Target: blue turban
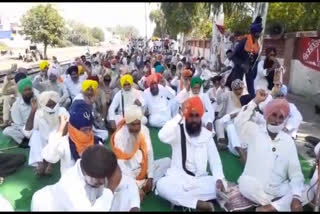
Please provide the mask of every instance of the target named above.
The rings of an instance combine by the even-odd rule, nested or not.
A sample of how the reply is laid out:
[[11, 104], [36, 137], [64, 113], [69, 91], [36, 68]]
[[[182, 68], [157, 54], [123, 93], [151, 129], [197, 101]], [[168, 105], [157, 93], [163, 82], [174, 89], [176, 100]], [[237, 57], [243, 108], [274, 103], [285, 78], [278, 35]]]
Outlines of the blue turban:
[[164, 66], [160, 65], [157, 65], [155, 68], [156, 73], [160, 73], [164, 72], [165, 69]]
[[281, 96], [285, 96], [283, 97], [287, 96], [288, 90], [286, 85], [282, 84], [281, 88], [280, 89], [274, 96], [276, 97]]
[[75, 100], [71, 106], [70, 111], [70, 117], [69, 121], [72, 126], [79, 130], [84, 127], [90, 127], [93, 125], [94, 119], [93, 121], [92, 107], [83, 100]]
[[263, 29], [262, 24], [262, 19], [259, 15], [250, 26], [250, 32], [253, 33], [261, 33]]

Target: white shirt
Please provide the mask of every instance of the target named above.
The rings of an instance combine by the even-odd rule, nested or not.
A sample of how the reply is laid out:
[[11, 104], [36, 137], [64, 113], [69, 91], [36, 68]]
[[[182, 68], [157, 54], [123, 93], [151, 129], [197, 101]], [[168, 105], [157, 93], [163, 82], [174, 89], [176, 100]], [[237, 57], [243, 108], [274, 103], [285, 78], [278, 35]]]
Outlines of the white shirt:
[[271, 139], [267, 131], [265, 123], [257, 123], [254, 110], [257, 106], [253, 100], [247, 106], [243, 108], [235, 119], [235, 126], [242, 141], [248, 143], [247, 161], [243, 172], [239, 179], [239, 183], [242, 176], [246, 176], [253, 177], [259, 181], [264, 187], [265, 192], [271, 195], [277, 195], [278, 192], [285, 192], [290, 187], [292, 194], [301, 196], [304, 186], [304, 177], [302, 173], [297, 151], [295, 144], [291, 137], [287, 134], [281, 131], [274, 140]]
[[52, 186], [51, 190], [53, 195], [55, 199], [55, 210], [58, 211], [110, 211], [114, 195], [110, 189], [102, 187], [98, 188], [92, 188], [86, 184], [80, 165], [80, 160], [78, 160], [73, 167], [72, 167], [63, 174], [60, 180], [56, 184]]
[[302, 116], [298, 109], [297, 108], [293, 103], [289, 103], [290, 111], [287, 122], [286, 123], [285, 127], [291, 132], [298, 129], [300, 125], [303, 120]]
[[80, 76], [79, 75], [79, 79], [76, 83], [72, 81], [71, 77], [69, 75], [67, 78], [64, 83], [65, 83], [67, 89], [69, 94], [70, 95], [72, 99], [81, 92], [81, 90], [82, 82], [86, 80], [87, 79], [87, 75], [86, 73], [84, 74]]
[[[141, 170], [141, 165], [143, 157], [142, 154], [141, 150], [138, 150], [130, 160], [122, 160], [118, 159], [118, 163], [120, 168], [121, 168], [122, 173], [134, 179], [138, 176]], [[130, 153], [133, 151], [135, 143], [135, 138], [133, 138], [129, 131], [127, 126], [125, 125], [116, 133], [115, 138], [115, 147], [126, 153]], [[154, 167], [153, 165], [154, 161], [153, 150], [150, 136], [149, 131], [147, 127], [143, 125], [141, 125], [141, 133], [144, 135], [147, 146], [148, 159], [147, 164], [148, 162], [148, 167], [147, 172], [148, 178], [153, 178], [154, 174]]]
[[267, 69], [265, 69], [263, 68], [264, 62], [264, 60], [261, 60], [258, 64], [257, 73], [256, 77], [254, 81], [254, 87], [255, 89], [260, 88], [266, 88], [267, 90], [268, 86], [268, 82], [266, 78], [267, 74]]
[[143, 95], [145, 102], [145, 106], [148, 110], [150, 114], [149, 118], [149, 122], [152, 124], [156, 123], [162, 126], [169, 120], [171, 119], [171, 117], [170, 100], [174, 98], [174, 97], [166, 88], [159, 84], [158, 85], [159, 91], [158, 95], [154, 96], [151, 93], [150, 88], [146, 89], [143, 94]]
[[[221, 117], [225, 115], [226, 114], [228, 114], [240, 111], [241, 107], [240, 99], [236, 98], [236, 95], [231, 91], [230, 91], [225, 87], [224, 89], [217, 91], [217, 104], [219, 105], [223, 105], [223, 109], [220, 111], [219, 116]], [[235, 99], [239, 99], [239, 103], [237, 103], [236, 104]]]
[[[215, 179], [224, 179], [221, 160], [218, 152], [212, 137], [212, 133], [206, 129], [202, 128], [199, 136], [195, 137], [190, 137], [186, 131], [185, 126], [183, 124], [186, 137], [186, 147], [187, 153], [186, 168], [195, 174], [195, 177], [206, 176], [207, 174], [207, 165], [209, 161], [209, 163], [212, 175]], [[182, 166], [181, 143], [181, 138], [179, 122], [182, 118], [180, 114], [179, 114], [165, 124], [158, 134], [160, 141], [167, 144], [170, 144], [172, 149], [172, 158], [171, 165], [167, 172], [167, 175], [181, 173], [187, 175]], [[181, 122], [185, 125], [185, 119]]]
[[[109, 108], [108, 113], [109, 120], [115, 120], [116, 115], [122, 115], [122, 102], [121, 93], [123, 93], [123, 90], [119, 90], [115, 95]], [[144, 106], [144, 102], [143, 95], [142, 91], [137, 90], [133, 88], [132, 87], [130, 93], [127, 93], [127, 95], [124, 94], [123, 97], [124, 104], [124, 108], [125, 110], [126, 106], [134, 104], [135, 100], [138, 99], [142, 105], [142, 107]], [[118, 110], [117, 112], [115, 111]]]

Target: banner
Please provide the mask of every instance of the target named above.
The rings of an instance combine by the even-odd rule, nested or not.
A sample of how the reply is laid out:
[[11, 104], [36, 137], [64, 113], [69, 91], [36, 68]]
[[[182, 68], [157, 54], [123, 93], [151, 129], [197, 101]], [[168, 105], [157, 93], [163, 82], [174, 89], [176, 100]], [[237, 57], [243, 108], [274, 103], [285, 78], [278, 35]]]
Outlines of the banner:
[[306, 37], [300, 39], [300, 61], [306, 66], [320, 72], [320, 38], [314, 38]]

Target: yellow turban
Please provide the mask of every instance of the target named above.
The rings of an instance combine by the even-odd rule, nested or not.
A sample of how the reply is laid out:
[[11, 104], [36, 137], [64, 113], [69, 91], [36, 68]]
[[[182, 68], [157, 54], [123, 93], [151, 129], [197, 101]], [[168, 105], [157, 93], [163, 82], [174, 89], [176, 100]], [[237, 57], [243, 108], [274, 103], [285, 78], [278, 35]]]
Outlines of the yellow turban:
[[125, 74], [127, 75], [122, 76], [120, 80], [121, 87], [123, 87], [126, 82], [127, 82], [131, 85], [133, 85], [133, 77], [129, 74]]
[[78, 74], [80, 75], [84, 74], [84, 69], [80, 64], [78, 67]]
[[45, 68], [49, 68], [49, 62], [47, 61], [42, 61], [39, 66], [40, 68], [40, 70], [44, 70]]
[[98, 87], [98, 83], [96, 81], [92, 80], [85, 80], [82, 84], [82, 91], [86, 91], [90, 88], [92, 88], [94, 91], [95, 93]]

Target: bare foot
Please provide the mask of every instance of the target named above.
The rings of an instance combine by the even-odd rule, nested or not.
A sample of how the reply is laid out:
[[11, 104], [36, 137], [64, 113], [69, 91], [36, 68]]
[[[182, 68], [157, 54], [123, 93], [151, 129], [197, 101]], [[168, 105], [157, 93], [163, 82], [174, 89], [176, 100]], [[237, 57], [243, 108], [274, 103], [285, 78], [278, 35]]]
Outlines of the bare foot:
[[46, 164], [46, 168], [45, 169], [44, 174], [47, 175], [51, 176], [52, 174], [52, 164], [47, 162]]
[[214, 211], [214, 207], [212, 203], [210, 202], [200, 201], [200, 199], [197, 203], [196, 209], [199, 211], [208, 212], [212, 212]]
[[278, 211], [270, 204], [268, 205], [261, 206], [256, 208], [256, 212], [273, 212]]
[[45, 165], [44, 162], [38, 162], [38, 166], [36, 167], [35, 172], [37, 176], [43, 176], [44, 174], [45, 169]]

